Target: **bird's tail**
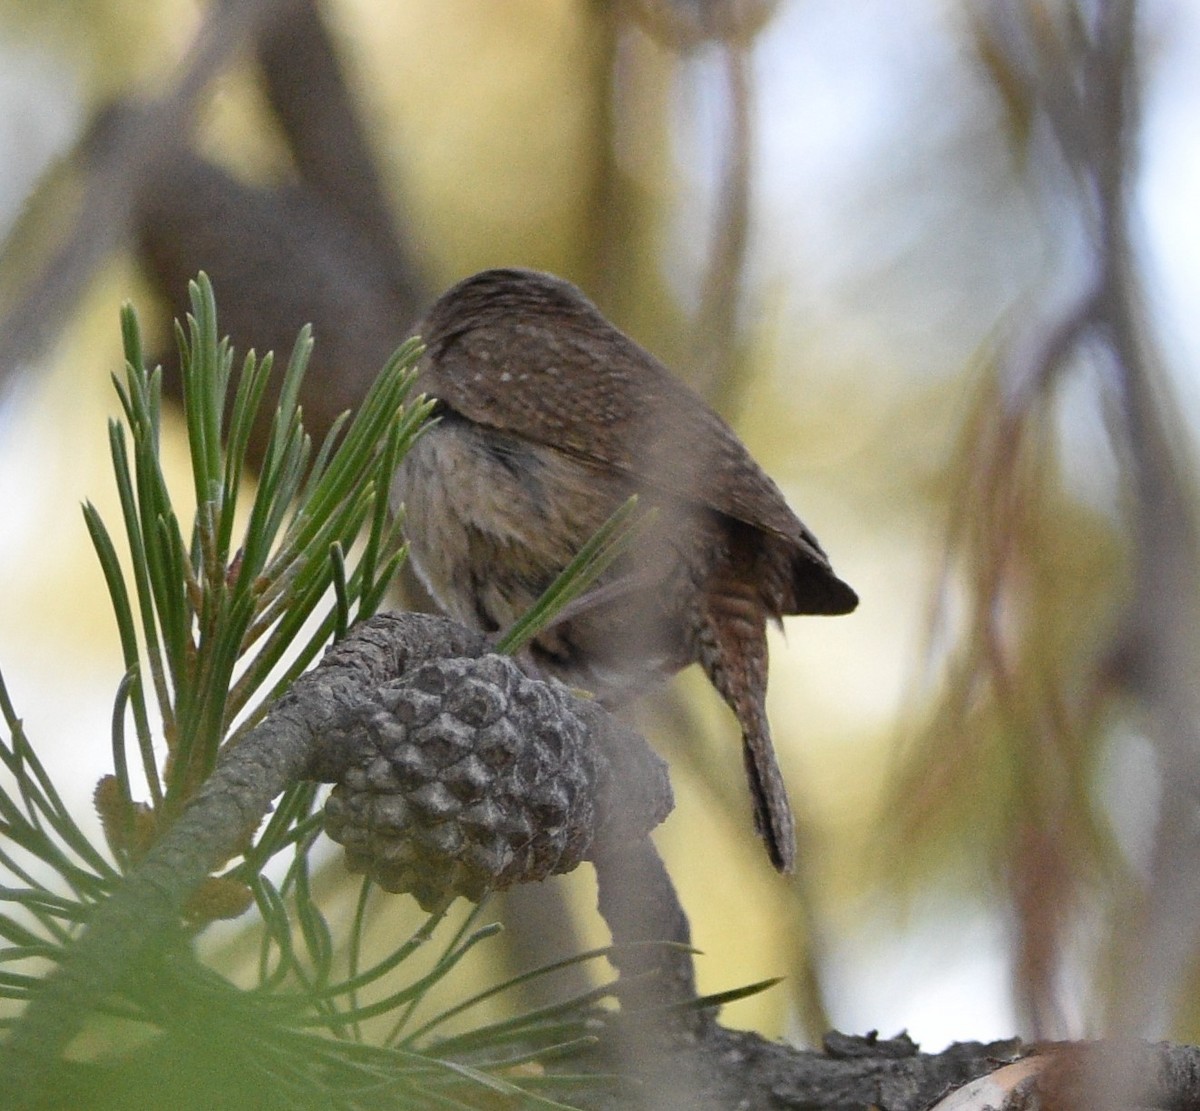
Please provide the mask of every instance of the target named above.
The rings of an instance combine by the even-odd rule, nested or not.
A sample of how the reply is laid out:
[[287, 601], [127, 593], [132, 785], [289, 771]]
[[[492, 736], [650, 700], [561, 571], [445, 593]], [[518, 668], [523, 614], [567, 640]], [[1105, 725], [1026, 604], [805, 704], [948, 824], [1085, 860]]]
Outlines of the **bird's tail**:
[[760, 600], [739, 584], [726, 584], [730, 589], [708, 595], [699, 635], [699, 658], [707, 676], [735, 714], [742, 729], [744, 761], [753, 807], [756, 832], [764, 839], [772, 864], [780, 872], [791, 873], [795, 862], [795, 827], [783, 779], [774, 751], [765, 709], [767, 674], [767, 651], [765, 618]]
[[795, 863], [795, 828], [785, 786], [777, 760], [764, 713], [760, 722], [761, 728], [743, 728], [743, 756], [753, 805], [755, 830], [765, 842], [770, 859], [775, 868], [782, 873], [792, 873]]

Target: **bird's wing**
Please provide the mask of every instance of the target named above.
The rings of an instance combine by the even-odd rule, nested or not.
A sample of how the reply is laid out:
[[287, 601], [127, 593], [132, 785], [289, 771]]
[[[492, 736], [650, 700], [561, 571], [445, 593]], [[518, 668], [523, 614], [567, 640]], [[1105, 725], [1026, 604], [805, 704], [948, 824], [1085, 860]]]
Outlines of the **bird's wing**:
[[828, 613], [853, 608], [857, 598], [835, 575], [816, 537], [792, 512], [774, 481], [760, 468], [732, 430], [704, 401], [640, 346], [610, 326], [600, 334], [566, 322], [552, 330], [508, 320], [502, 327], [485, 323], [431, 339], [417, 386], [470, 420], [560, 450], [596, 467], [623, 471], [643, 490], [663, 493], [678, 502], [704, 506], [782, 540], [793, 550], [798, 573], [828, 579]]

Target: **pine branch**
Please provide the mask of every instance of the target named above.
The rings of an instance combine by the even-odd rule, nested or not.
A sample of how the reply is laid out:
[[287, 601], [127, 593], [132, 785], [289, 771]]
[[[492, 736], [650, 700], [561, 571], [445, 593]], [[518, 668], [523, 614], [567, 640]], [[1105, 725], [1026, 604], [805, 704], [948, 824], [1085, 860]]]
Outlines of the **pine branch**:
[[[109, 899], [97, 906], [83, 934], [68, 949], [58, 967], [36, 989], [23, 1016], [0, 1051], [0, 1069], [21, 1107], [35, 1098], [62, 1051], [86, 1017], [134, 969], [140, 952], [174, 930], [188, 896], [208, 875], [235, 854], [279, 794], [302, 778], [337, 780], [373, 755], [358, 750], [364, 702], [375, 708], [374, 693], [427, 661], [451, 657], [482, 658], [484, 640], [450, 621], [419, 615], [384, 614], [362, 623], [328, 652], [319, 666], [296, 681], [261, 722], [234, 745], [225, 748], [213, 773], [199, 788], [184, 811]], [[611, 800], [599, 809], [601, 819], [620, 823], [620, 836], [637, 841], [669, 809], [669, 791], [660, 767], [658, 791], [645, 789], [648, 753], [637, 734], [605, 724], [608, 716], [588, 702], [579, 704], [594, 726], [578, 758], [594, 759], [597, 750], [607, 762], [595, 781], [597, 796]], [[560, 704], [547, 700], [526, 725], [530, 737], [550, 729]], [[637, 813], [629, 800], [640, 799], [645, 808]]]

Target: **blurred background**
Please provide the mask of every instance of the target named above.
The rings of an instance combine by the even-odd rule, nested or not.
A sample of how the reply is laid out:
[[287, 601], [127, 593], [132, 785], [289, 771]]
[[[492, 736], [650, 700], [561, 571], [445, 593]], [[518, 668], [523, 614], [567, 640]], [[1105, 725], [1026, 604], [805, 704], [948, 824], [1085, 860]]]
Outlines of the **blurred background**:
[[[330, 0], [322, 4], [0, 0], [0, 667], [30, 735], [81, 814], [110, 757], [106, 733], [121, 666], [118, 640], [78, 506], [85, 498], [114, 518], [105, 417], [118, 411], [108, 376], [120, 367], [119, 302], [131, 298], [169, 363], [169, 323], [197, 269], [207, 270], [234, 345], [285, 351], [302, 323], [313, 322], [317, 347], [305, 417], [317, 428], [355, 400], [426, 304], [455, 279], [491, 265], [537, 266], [576, 281], [616, 322], [690, 381], [728, 418], [863, 599], [851, 617], [792, 619], [771, 644], [770, 716], [802, 831], [799, 875], [777, 877], [752, 832], [733, 720], [700, 675], [688, 673], [643, 707], [639, 723], [671, 764], [679, 806], [656, 838], [691, 919], [704, 991], [784, 975], [781, 986], [727, 1008], [723, 1021], [812, 1044], [827, 1027], [909, 1033], [928, 1050], [965, 1038], [1085, 1036], [1117, 1029], [1200, 1038], [1195, 950], [1200, 868], [1193, 444], [1200, 419], [1200, 205], [1200, 10], [1186, 0], [1122, 3], [1099, 0], [573, 0]], [[546, 892], [521, 892], [500, 909], [511, 925], [505, 960], [525, 965], [605, 940], [586, 867]], [[391, 898], [376, 931], [382, 945], [411, 931], [416, 908]], [[463, 974], [494, 978], [495, 950]]]

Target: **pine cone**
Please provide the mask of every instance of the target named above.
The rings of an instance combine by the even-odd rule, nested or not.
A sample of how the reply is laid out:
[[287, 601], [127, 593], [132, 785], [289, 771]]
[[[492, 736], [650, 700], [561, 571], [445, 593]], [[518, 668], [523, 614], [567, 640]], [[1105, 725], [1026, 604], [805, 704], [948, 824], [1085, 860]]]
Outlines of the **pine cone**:
[[[349, 869], [367, 873], [387, 891], [412, 893], [425, 910], [439, 909], [458, 895], [477, 901], [485, 892], [571, 870], [586, 858], [601, 824], [621, 825], [621, 834], [641, 838], [671, 807], [664, 766], [641, 741], [632, 759], [612, 738], [630, 734], [596, 707], [583, 705], [560, 683], [531, 680], [507, 657], [488, 655], [477, 658], [449, 658], [421, 663], [403, 677], [380, 686], [370, 701], [351, 710], [337, 727], [356, 754], [325, 806], [325, 825], [330, 836], [345, 847]], [[654, 813], [635, 816], [628, 830], [626, 809], [615, 804], [630, 773], [640, 781], [633, 795], [656, 791]]]

